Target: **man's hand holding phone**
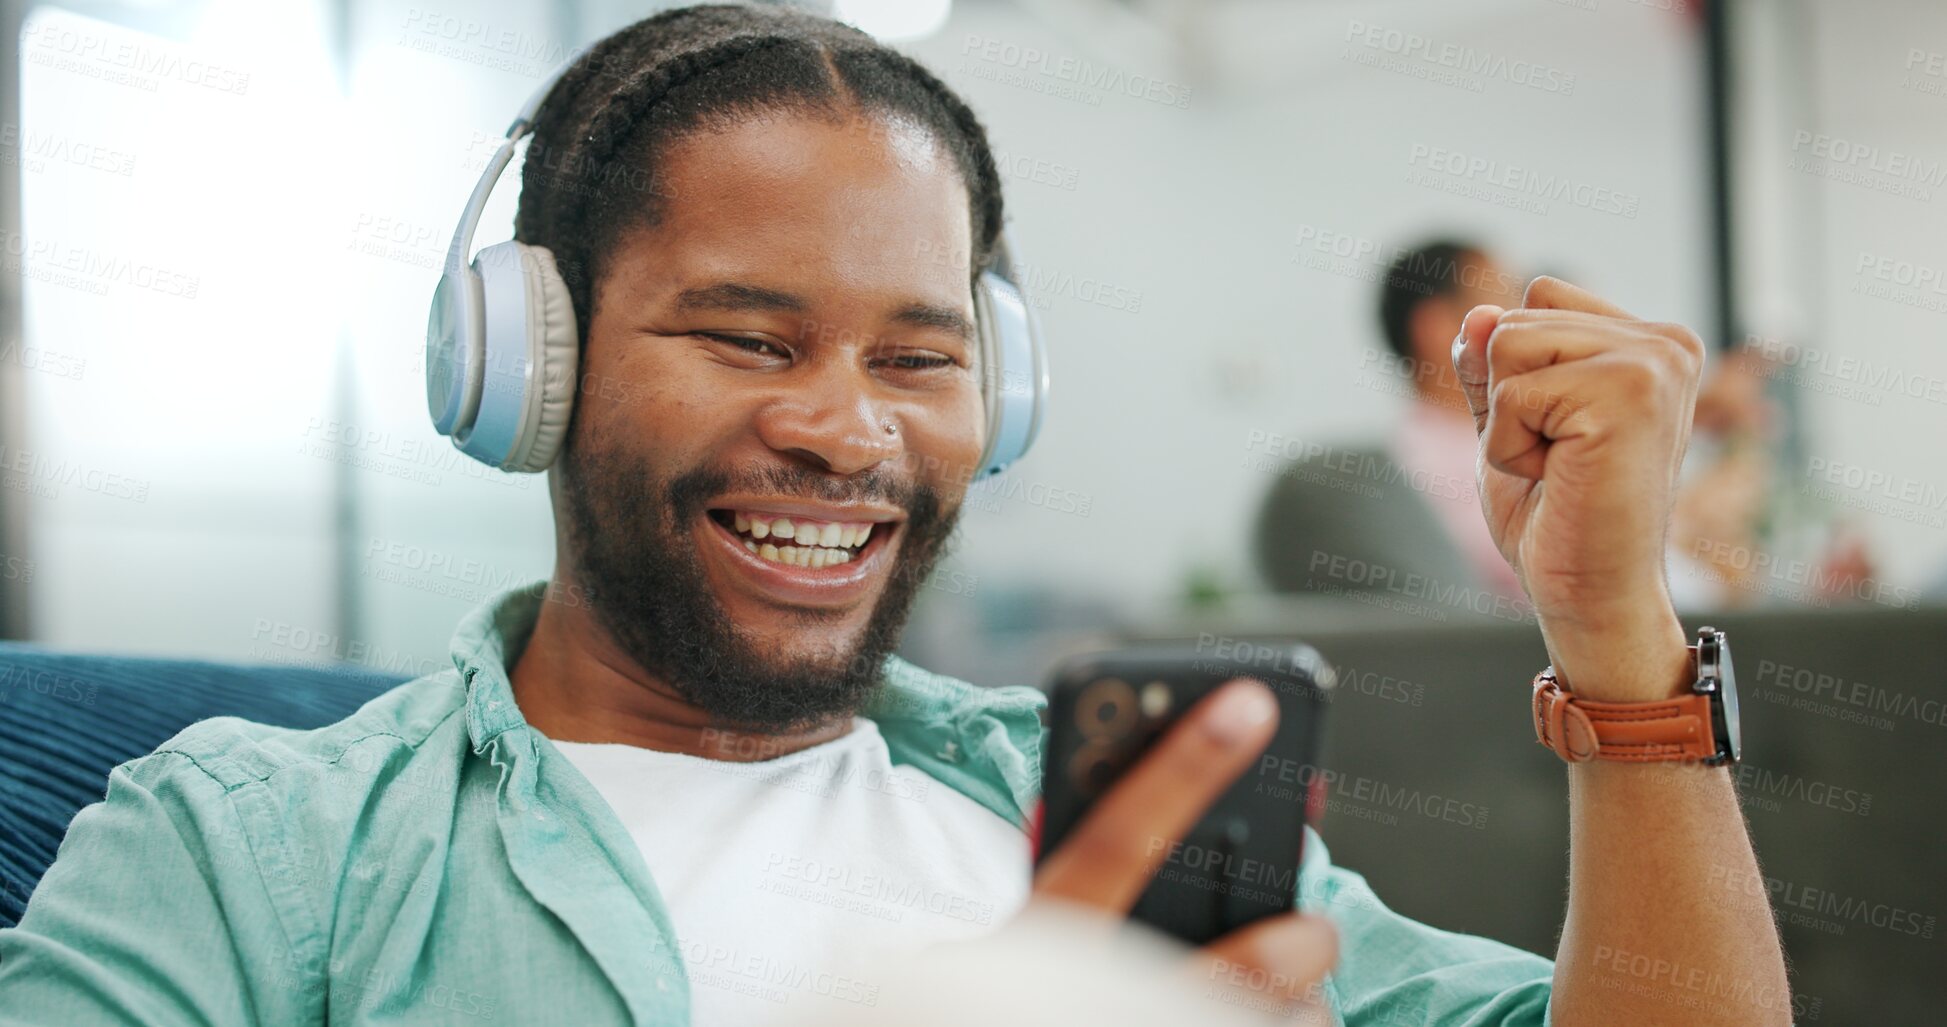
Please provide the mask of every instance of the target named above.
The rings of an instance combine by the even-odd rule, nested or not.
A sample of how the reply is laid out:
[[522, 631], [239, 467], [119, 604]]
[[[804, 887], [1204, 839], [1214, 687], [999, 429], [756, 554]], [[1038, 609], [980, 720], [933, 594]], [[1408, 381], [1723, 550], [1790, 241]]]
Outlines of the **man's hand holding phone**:
[[[1127, 914], [1171, 851], [1223, 791], [1253, 764], [1273, 736], [1278, 720], [1278, 703], [1268, 687], [1251, 679], [1231, 680], [1188, 711], [1090, 810], [1078, 827], [1042, 861], [1034, 882], [1034, 900], [1077, 904], [1119, 917]], [[1199, 950], [1192, 969], [1203, 980], [1258, 992], [1267, 1002], [1315, 1012], [1324, 1023], [1320, 984], [1337, 960], [1337, 933], [1324, 917], [1291, 913], [1264, 918]]]

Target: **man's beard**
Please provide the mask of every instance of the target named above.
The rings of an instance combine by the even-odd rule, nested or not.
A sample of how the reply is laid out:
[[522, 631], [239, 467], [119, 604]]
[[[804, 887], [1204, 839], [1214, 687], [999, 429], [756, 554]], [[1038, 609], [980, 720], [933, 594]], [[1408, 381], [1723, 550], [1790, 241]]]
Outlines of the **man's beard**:
[[[938, 491], [882, 470], [839, 480], [793, 464], [734, 474], [702, 466], [665, 481], [657, 478], [643, 459], [588, 450], [573, 438], [562, 454], [562, 481], [574, 570], [599, 623], [628, 656], [718, 723], [747, 730], [775, 732], [814, 725], [859, 712], [882, 683], [884, 662], [896, 645], [917, 591], [942, 555], [960, 510], [944, 510]], [[734, 624], [711, 589], [697, 549], [695, 532], [712, 530], [704, 521], [709, 499], [732, 490], [829, 502], [873, 501], [895, 505], [908, 514], [896, 558], [867, 623], [849, 649], [834, 641], [824, 653], [775, 658]], [[782, 620], [815, 636], [827, 617], [807, 609]]]

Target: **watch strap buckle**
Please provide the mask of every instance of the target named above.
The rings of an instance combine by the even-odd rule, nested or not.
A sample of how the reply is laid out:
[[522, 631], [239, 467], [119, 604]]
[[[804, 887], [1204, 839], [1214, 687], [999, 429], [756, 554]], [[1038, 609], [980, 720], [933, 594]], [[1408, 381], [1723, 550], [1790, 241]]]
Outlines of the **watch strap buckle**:
[[1586, 714], [1560, 686], [1549, 667], [1537, 674], [1533, 684], [1533, 714], [1538, 743], [1554, 751], [1563, 760], [1570, 763], [1586, 762], [1597, 758], [1599, 745], [1594, 728]]

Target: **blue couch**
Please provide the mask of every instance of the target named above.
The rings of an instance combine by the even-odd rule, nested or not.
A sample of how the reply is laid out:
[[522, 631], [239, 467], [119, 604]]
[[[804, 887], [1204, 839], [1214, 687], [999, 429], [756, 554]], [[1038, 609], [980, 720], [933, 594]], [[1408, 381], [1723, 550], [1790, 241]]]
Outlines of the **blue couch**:
[[0, 643], [0, 928], [16, 924], [33, 889], [53, 859], [69, 823], [81, 808], [102, 798], [108, 774], [116, 765], [148, 753], [195, 721], [224, 714], [289, 727], [317, 727], [340, 719], [404, 678], [370, 671], [286, 666], [245, 666], [192, 661], [93, 656], [53, 652], [18, 644]]

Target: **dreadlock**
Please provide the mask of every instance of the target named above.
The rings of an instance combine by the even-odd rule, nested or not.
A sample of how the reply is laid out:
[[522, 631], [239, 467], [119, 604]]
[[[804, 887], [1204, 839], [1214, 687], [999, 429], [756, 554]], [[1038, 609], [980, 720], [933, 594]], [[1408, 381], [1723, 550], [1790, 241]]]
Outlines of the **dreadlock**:
[[659, 182], [658, 159], [670, 144], [691, 133], [728, 127], [759, 113], [838, 115], [850, 108], [917, 121], [954, 161], [968, 188], [973, 245], [971, 269], [975, 275], [990, 261], [1001, 230], [1003, 210], [998, 175], [983, 126], [963, 101], [920, 64], [849, 26], [785, 7], [704, 4], [666, 11], [633, 24], [599, 42], [566, 72], [537, 114], [524, 164], [514, 237], [551, 250], [571, 293], [582, 343], [586, 341], [594, 286], [624, 232], [657, 222], [667, 195]]

